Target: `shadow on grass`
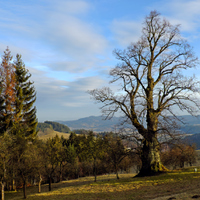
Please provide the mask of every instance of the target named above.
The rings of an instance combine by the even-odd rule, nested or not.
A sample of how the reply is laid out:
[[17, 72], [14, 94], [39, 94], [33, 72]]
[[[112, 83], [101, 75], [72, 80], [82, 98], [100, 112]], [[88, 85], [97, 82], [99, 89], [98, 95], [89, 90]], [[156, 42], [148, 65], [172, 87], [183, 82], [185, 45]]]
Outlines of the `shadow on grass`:
[[[111, 192], [89, 193], [85, 193], [67, 194], [57, 194], [47, 193], [32, 195], [28, 196], [28, 200], [70, 200], [117, 200], [136, 200], [134, 199], [141, 200], [149, 200], [149, 196], [150, 197], [147, 191], [147, 190], [140, 189], [135, 192], [135, 190], [124, 191], [118, 192]], [[23, 199], [21, 198], [23, 197], [19, 198], [17, 199]]]
[[[66, 194], [59, 193], [59, 189], [58, 191], [54, 190], [55, 194], [50, 192], [49, 192], [33, 195], [28, 196], [27, 200], [81, 200], [132, 200], [148, 200], [156, 198], [158, 199], [162, 197], [169, 197], [175, 195], [173, 194], [181, 193], [185, 193], [188, 186], [184, 181], [182, 184], [172, 183], [165, 184], [163, 185], [147, 186], [143, 186], [137, 189], [132, 190], [128, 190], [117, 192], [100, 192], [94, 193], [94, 191], [86, 193], [82, 192], [78, 192], [74, 194]], [[195, 189], [194, 191], [191, 187], [188, 189], [190, 192], [189, 196], [190, 198], [189, 199], [196, 194], [197, 194]], [[19, 199], [23, 199], [21, 198], [16, 198]]]
[[[52, 186], [52, 191], [50, 192], [56, 191], [59, 187], [59, 189], [68, 187], [72, 186], [75, 187], [79, 187], [90, 183], [94, 183], [94, 181], [85, 181], [79, 182], [81, 181], [73, 182], [69, 182], [65, 181], [63, 182], [57, 183], [53, 183]], [[49, 185], [47, 184], [45, 184], [41, 186], [41, 193], [38, 193], [38, 186], [35, 186], [27, 187], [27, 197], [31, 196], [29, 195], [37, 194], [50, 193], [49, 190]], [[24, 196], [23, 191], [22, 189], [18, 189], [17, 192], [13, 191], [9, 192], [5, 192], [5, 199], [7, 200], [7, 199], [11, 200], [18, 199], [23, 199]]]
[[[108, 179], [104, 178], [96, 183], [95, 184], [93, 179], [86, 178], [84, 179], [69, 181], [53, 184], [52, 191], [48, 193], [48, 185], [42, 185], [42, 193], [38, 194], [38, 187], [31, 187], [27, 189], [27, 199], [30, 200], [79, 200], [105, 200], [107, 199], [112, 200], [116, 199], [121, 200], [129, 200], [133, 199], [142, 200], [152, 199], [175, 194], [187, 192], [195, 195], [196, 190], [200, 188], [200, 173], [172, 173], [151, 177], [145, 177], [132, 179], [131, 177], [127, 178], [123, 178], [118, 180], [114, 179]], [[23, 193], [24, 192], [20, 191], [16, 193], [6, 193], [5, 198], [6, 200], [23, 199]]]

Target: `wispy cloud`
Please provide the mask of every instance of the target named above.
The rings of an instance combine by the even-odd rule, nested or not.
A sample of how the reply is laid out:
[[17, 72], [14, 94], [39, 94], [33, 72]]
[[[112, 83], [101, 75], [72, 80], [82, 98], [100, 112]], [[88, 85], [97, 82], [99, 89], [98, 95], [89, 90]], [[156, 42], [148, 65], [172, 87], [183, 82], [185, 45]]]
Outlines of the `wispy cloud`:
[[181, 30], [184, 31], [190, 32], [193, 31], [197, 31], [198, 28], [200, 28], [200, 1], [198, 0], [189, 0], [191, 1], [185, 0], [171, 0], [167, 1], [161, 1], [157, 2], [150, 6], [148, 7], [152, 10], [155, 9], [159, 11], [163, 15], [165, 15], [167, 19], [169, 19], [171, 23], [176, 24], [180, 24], [181, 26]]
[[139, 38], [141, 34], [142, 26], [141, 21], [137, 21], [114, 20], [112, 23], [111, 29], [113, 33], [115, 39], [117, 43], [123, 47], [124, 48], [131, 44], [132, 42], [136, 42]]
[[181, 31], [187, 33], [184, 37], [191, 38], [196, 42], [199, 35], [200, 4], [199, 0], [172, 0], [150, 1], [146, 0], [135, 3], [134, 1], [113, 1], [71, 0], [38, 0], [32, 1], [10, 0], [0, 1], [0, 51], [3, 52], [8, 45], [11, 51], [14, 56], [18, 53], [22, 54], [22, 58], [31, 74], [37, 91], [37, 105], [39, 120], [70, 119], [92, 115], [99, 115], [98, 105], [95, 105], [86, 91], [91, 89], [98, 88], [107, 84], [108, 73], [109, 69], [117, 63], [112, 54], [113, 48], [125, 48], [132, 42], [137, 41], [141, 34], [142, 23], [145, 17], [151, 11], [156, 9], [174, 24], [181, 24]]
[[[29, 67], [32, 75], [32, 79], [36, 88], [37, 94], [37, 99], [36, 104], [37, 108], [37, 112], [40, 117], [40, 121], [48, 120], [58, 120], [64, 119], [62, 120], [77, 119], [76, 115], [83, 117], [87, 114], [92, 115], [95, 109], [97, 115], [101, 114], [99, 109], [97, 105], [95, 105], [87, 91], [96, 88], [101, 87], [105, 84], [105, 80], [101, 78], [96, 76], [97, 77], [91, 76], [93, 77], [80, 78], [73, 81], [66, 81], [53, 78], [46, 77], [46, 72], [42, 72], [33, 68]], [[70, 115], [68, 114], [70, 111]]]

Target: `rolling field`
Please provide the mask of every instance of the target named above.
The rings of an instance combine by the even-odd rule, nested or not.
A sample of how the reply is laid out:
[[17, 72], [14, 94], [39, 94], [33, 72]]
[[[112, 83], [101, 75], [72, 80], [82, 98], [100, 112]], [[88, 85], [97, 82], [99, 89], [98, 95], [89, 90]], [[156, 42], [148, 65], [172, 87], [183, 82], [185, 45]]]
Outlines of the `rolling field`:
[[[173, 199], [192, 199], [196, 197], [200, 199], [200, 169], [195, 173], [193, 168], [189, 170], [181, 171], [176, 171], [151, 177], [141, 177], [133, 178], [136, 174], [120, 174], [120, 178], [121, 179], [117, 180], [115, 174], [109, 175], [98, 176], [96, 184], [94, 181], [94, 177], [89, 177], [81, 178], [74, 180], [64, 181], [60, 183], [54, 183], [52, 186], [52, 190], [50, 193], [48, 190], [48, 185], [42, 185], [42, 193], [37, 193], [38, 189], [37, 186], [27, 188], [27, 199], [30, 200], [141, 200], [154, 199], [158, 200]], [[16, 199], [23, 199], [23, 194], [21, 190], [17, 192], [11, 192], [5, 194], [5, 199], [13, 200]]]
[[70, 135], [70, 133], [64, 133], [52, 130], [48, 129], [50, 130], [44, 131], [46, 132], [39, 131], [38, 134], [39, 139], [43, 140], [47, 140], [48, 138], [52, 138], [56, 136], [56, 133], [60, 138], [62, 136], [66, 139], [68, 139]]

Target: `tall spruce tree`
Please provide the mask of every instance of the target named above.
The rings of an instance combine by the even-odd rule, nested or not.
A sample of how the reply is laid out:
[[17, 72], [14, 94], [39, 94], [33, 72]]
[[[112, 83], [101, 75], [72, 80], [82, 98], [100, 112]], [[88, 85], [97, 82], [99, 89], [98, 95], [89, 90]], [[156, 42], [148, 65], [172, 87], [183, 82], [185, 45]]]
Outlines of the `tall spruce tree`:
[[17, 54], [16, 59], [14, 62], [15, 70], [15, 77], [16, 81], [15, 90], [16, 95], [15, 96], [15, 111], [14, 118], [16, 126], [17, 127], [19, 126], [23, 131], [24, 132], [24, 136], [32, 138], [36, 136], [37, 132], [36, 131], [37, 124], [36, 111], [36, 107], [34, 107], [34, 104], [36, 100], [36, 92], [32, 82], [30, 80], [31, 75], [27, 69], [26, 70], [25, 65], [21, 59], [21, 55]]
[[4, 114], [5, 104], [3, 96], [3, 88], [2, 79], [0, 82], [0, 135], [3, 135], [4, 130], [3, 132], [4, 127], [3, 129], [4, 126], [3, 125], [4, 118]]

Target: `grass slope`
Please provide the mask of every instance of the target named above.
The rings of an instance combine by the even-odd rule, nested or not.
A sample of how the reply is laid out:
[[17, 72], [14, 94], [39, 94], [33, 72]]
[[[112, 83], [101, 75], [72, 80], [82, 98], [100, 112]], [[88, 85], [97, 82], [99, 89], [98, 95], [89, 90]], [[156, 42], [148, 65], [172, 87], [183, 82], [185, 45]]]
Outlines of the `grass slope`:
[[39, 131], [38, 134], [39, 139], [46, 140], [49, 138], [52, 138], [56, 136], [56, 134], [60, 137], [62, 136], [67, 139], [69, 138], [70, 134], [68, 133], [64, 133], [52, 130], [52, 129], [47, 128], [43, 131], [45, 132]]
[[[117, 180], [115, 175], [110, 175], [98, 176], [96, 184], [94, 181], [94, 177], [88, 177], [76, 179], [77, 180], [64, 181], [61, 183], [57, 183], [53, 184], [53, 190], [50, 192], [48, 192], [48, 185], [43, 185], [42, 188], [43, 193], [37, 194], [37, 187], [32, 187], [28, 188], [28, 200], [84, 200], [144, 200], [155, 199], [160, 200], [169, 199], [173, 197], [176, 199], [193, 199], [192, 197], [200, 195], [200, 172], [196, 172], [192, 169], [187, 171], [176, 171], [172, 173], [163, 174], [158, 176], [151, 177], [133, 178], [134, 174], [121, 174], [119, 180]], [[6, 193], [6, 199], [20, 199], [24, 196], [20, 190], [19, 192], [15, 193]]]

